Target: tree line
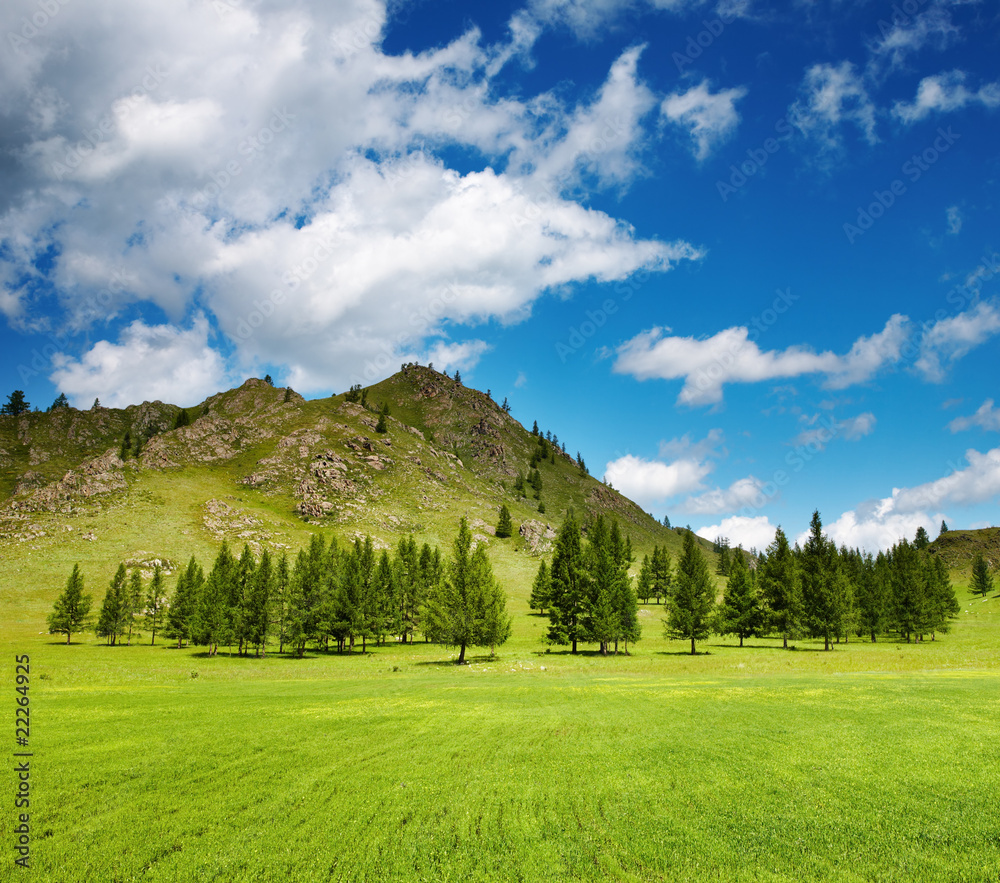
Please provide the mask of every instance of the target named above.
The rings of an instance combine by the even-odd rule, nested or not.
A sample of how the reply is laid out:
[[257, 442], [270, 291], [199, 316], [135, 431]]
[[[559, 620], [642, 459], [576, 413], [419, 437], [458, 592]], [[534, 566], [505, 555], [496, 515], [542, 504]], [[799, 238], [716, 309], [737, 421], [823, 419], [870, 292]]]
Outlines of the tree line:
[[66, 633], [67, 639], [90, 626], [110, 644], [131, 642], [142, 625], [150, 634], [154, 645], [157, 634], [177, 642], [178, 649], [186, 644], [205, 647], [211, 657], [222, 646], [235, 647], [239, 655], [263, 657], [269, 646], [302, 657], [309, 647], [321, 651], [353, 652], [359, 643], [365, 653], [369, 643], [383, 644], [388, 640], [411, 644], [419, 632], [425, 640], [459, 648], [459, 663], [464, 662], [466, 647], [490, 647], [492, 652], [509, 638], [511, 627], [505, 592], [495, 577], [484, 545], [472, 546], [472, 535], [463, 517], [448, 560], [426, 542], [419, 550], [412, 535], [401, 539], [391, 555], [386, 549], [377, 554], [371, 536], [344, 545], [315, 534], [291, 564], [285, 552], [275, 561], [266, 548], [257, 559], [247, 545], [237, 559], [224, 542], [208, 572], [193, 558], [181, 569], [169, 600], [161, 566], [156, 566], [147, 584], [140, 569], [120, 565], [107, 591], [95, 624], [90, 614], [93, 598], [85, 593], [80, 569], [76, 565], [48, 620], [50, 632]]

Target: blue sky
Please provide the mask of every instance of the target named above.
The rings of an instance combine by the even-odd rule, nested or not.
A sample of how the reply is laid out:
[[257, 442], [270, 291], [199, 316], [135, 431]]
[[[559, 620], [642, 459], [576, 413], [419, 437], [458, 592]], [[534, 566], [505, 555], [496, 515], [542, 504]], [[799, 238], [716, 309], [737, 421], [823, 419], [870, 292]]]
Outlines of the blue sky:
[[994, 2], [941, 1], [770, 3], [759, 0], [543, 0], [506, 4], [190, 0], [183, 10], [111, 0], [41, 3], [13, 0], [1, 9], [0, 310], [6, 384], [44, 408], [63, 390], [78, 407], [159, 399], [187, 405], [265, 371], [311, 398], [381, 379], [409, 360], [429, 362], [512, 404], [514, 417], [550, 430], [598, 474], [657, 516], [750, 546], [764, 547], [779, 524], [794, 538], [805, 532], [814, 507], [837, 542], [877, 549], [925, 528], [995, 524], [1000, 487], [1000, 409], [997, 405], [1000, 139], [1000, 14]]

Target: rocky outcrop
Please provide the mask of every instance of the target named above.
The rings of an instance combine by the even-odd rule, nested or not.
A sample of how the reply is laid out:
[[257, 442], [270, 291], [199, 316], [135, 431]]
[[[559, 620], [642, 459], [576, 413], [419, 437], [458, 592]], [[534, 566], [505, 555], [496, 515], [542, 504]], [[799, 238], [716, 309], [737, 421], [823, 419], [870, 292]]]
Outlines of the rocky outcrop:
[[519, 534], [525, 541], [532, 554], [543, 554], [551, 551], [556, 533], [554, 529], [549, 525], [536, 520], [530, 520], [521, 524]]

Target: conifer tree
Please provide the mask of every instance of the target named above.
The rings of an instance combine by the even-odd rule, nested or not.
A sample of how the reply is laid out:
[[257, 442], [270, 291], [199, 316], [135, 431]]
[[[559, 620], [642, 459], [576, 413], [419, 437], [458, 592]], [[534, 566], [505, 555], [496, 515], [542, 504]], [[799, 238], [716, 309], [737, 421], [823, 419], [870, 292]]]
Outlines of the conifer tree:
[[265, 548], [250, 581], [247, 609], [246, 636], [248, 643], [255, 647], [257, 656], [263, 658], [266, 652], [266, 645], [270, 630], [272, 608], [275, 602], [276, 574], [272, 564], [269, 551]]
[[929, 631], [929, 608], [926, 585], [922, 573], [919, 553], [915, 547], [904, 539], [894, 546], [891, 551], [893, 603], [892, 607], [893, 625], [908, 643]]
[[510, 512], [506, 505], [502, 505], [500, 510], [498, 522], [495, 531], [496, 538], [508, 538], [512, 536], [513, 532], [513, 527]]
[[878, 635], [884, 631], [887, 625], [890, 590], [890, 575], [888, 561], [883, 553], [879, 552], [878, 557], [873, 560], [870, 554], [865, 556], [857, 585], [856, 597], [858, 614], [858, 627], [861, 632], [870, 636], [871, 642], [875, 643]]
[[8, 396], [8, 400], [2, 407], [2, 415], [17, 416], [30, 411], [30, 404], [26, 399], [23, 390], [15, 390]]
[[760, 586], [762, 595], [767, 605], [770, 626], [778, 631], [783, 637], [783, 648], [788, 649], [788, 640], [798, 633], [801, 617], [801, 597], [799, 580], [795, 559], [784, 532], [779, 526], [776, 530], [775, 539], [767, 548], [760, 574]]
[[948, 531], [948, 526], [946, 522], [942, 520], [939, 533], [939, 537]]
[[947, 567], [939, 556], [925, 555], [924, 560], [924, 569], [930, 615], [929, 627], [934, 641], [936, 632], [946, 633], [950, 630], [951, 620], [959, 615], [961, 608], [949, 576]]
[[558, 534], [553, 559], [550, 570], [551, 590], [549, 604], [550, 625], [547, 639], [552, 643], [563, 645], [570, 644], [572, 654], [577, 652], [578, 642], [586, 637], [583, 624], [589, 593], [589, 577], [585, 565], [582, 548], [580, 526], [571, 512], [563, 523]]
[[715, 600], [715, 591], [706, 562], [696, 543], [693, 532], [687, 532], [684, 537], [681, 557], [678, 561], [673, 587], [670, 593], [668, 618], [663, 621], [667, 637], [689, 639], [691, 646], [691, 655], [696, 655], [696, 641], [706, 639], [709, 634]]
[[532, 609], [537, 609], [540, 613], [544, 613], [549, 604], [549, 600], [551, 589], [551, 580], [548, 566], [545, 559], [542, 558], [532, 586], [532, 592], [529, 601], [529, 607]]
[[665, 547], [654, 546], [653, 554], [650, 562], [652, 583], [651, 588], [656, 603], [660, 603], [660, 597], [666, 599], [673, 583], [673, 572], [671, 556]]
[[81, 631], [89, 624], [91, 607], [93, 600], [91, 595], [84, 592], [84, 580], [78, 564], [75, 564], [64, 591], [59, 595], [47, 620], [50, 633], [65, 633], [67, 637], [67, 645], [71, 643], [71, 633]]
[[533, 495], [536, 500], [540, 500], [542, 488], [543, 487], [542, 478], [538, 469], [537, 468], [532, 471], [530, 478], [530, 483], [533, 489]]
[[59, 396], [54, 401], [51, 407], [52, 411], [62, 408], [68, 409], [70, 406], [67, 398], [64, 393], [60, 392]]
[[231, 620], [229, 607], [230, 585], [234, 580], [236, 563], [229, 550], [227, 542], [224, 540], [211, 570], [207, 576], [198, 600], [192, 636], [196, 643], [207, 646], [209, 655], [213, 656], [217, 654], [220, 644], [230, 643], [232, 639]]
[[930, 544], [930, 540], [926, 530], [921, 524], [917, 529], [913, 545], [919, 551], [925, 551]]
[[[128, 626], [127, 643], [130, 646], [135, 624], [135, 617], [142, 609], [144, 596], [141, 572], [138, 568], [133, 568], [129, 577], [126, 596], [127, 600], [127, 609], [124, 615]], [[141, 636], [136, 628], [135, 630], [137, 639]]]
[[637, 598], [644, 603], [648, 603], [648, 600], [652, 593], [652, 574], [649, 556], [644, 555], [639, 574], [636, 587]]
[[182, 408], [177, 412], [173, 428], [176, 429], [190, 425], [190, 418], [186, 409]]
[[993, 578], [990, 572], [989, 565], [985, 558], [981, 552], [977, 552], [973, 560], [969, 588], [975, 594], [979, 594], [985, 599], [993, 589]]
[[801, 553], [799, 573], [804, 620], [812, 637], [824, 637], [824, 649], [830, 651], [832, 638], [841, 634], [841, 626], [845, 611], [845, 583], [836, 550], [822, 532], [822, 524], [818, 510], [814, 510], [811, 522], [809, 537]]
[[178, 650], [183, 646], [183, 642], [191, 639], [192, 622], [201, 588], [204, 582], [204, 572], [192, 555], [185, 569], [180, 571], [174, 594], [167, 611], [163, 634], [172, 639], [176, 638]]
[[277, 627], [277, 635], [279, 643], [279, 653], [283, 653], [286, 634], [286, 618], [288, 606], [288, 592], [290, 576], [287, 553], [283, 551], [276, 567], [274, 589], [274, 623]]
[[718, 634], [739, 636], [741, 648], [746, 638], [759, 636], [764, 628], [765, 621], [763, 605], [751, 572], [747, 567], [742, 548], [738, 548], [733, 555], [727, 583], [719, 613], [716, 628]]
[[506, 611], [506, 599], [494, 576], [484, 545], [471, 552], [472, 537], [466, 520], [463, 516], [453, 547], [453, 553], [446, 578], [440, 582], [428, 602], [426, 617], [426, 630], [431, 640], [459, 648], [458, 664], [465, 663], [465, 651], [468, 646], [495, 646], [504, 642], [510, 634], [510, 621]]
[[107, 637], [109, 646], [114, 646], [117, 638], [121, 635], [124, 624], [124, 614], [127, 601], [126, 571], [124, 565], [120, 564], [104, 598], [96, 627], [97, 637]]
[[155, 565], [154, 573], [147, 590], [145, 601], [144, 619], [151, 632], [151, 645], [155, 644], [156, 631], [161, 628], [165, 612], [165, 602], [164, 579], [161, 565]]
[[539, 431], [537, 421], [536, 419], [533, 423], [533, 427], [531, 431], [531, 434], [535, 436], [539, 436]]

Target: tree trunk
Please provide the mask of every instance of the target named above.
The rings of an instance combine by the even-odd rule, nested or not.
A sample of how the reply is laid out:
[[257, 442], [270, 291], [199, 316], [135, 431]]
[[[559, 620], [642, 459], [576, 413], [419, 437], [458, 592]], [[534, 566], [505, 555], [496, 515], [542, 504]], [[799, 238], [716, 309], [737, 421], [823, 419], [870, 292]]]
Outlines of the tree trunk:
[[572, 641], [572, 648], [571, 652], [574, 654], [578, 653], [577, 652], [577, 641], [575, 637], [574, 637]]
[[695, 642], [695, 638], [693, 635], [691, 638], [691, 655], [696, 655]]
[[784, 649], [788, 649], [788, 637], [787, 633], [783, 633], [783, 647]]
[[67, 630], [67, 644], [68, 646], [71, 642], [71, 632]]
[[459, 658], [457, 664], [464, 664], [465, 658], [465, 654], [466, 646], [464, 642], [460, 646], [460, 653]]
[[824, 635], [825, 644], [824, 649], [825, 651], [829, 651], [831, 649], [831, 645], [830, 640], [828, 635]]

